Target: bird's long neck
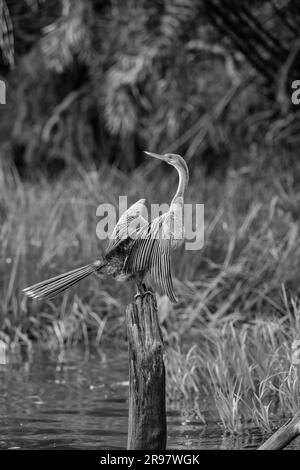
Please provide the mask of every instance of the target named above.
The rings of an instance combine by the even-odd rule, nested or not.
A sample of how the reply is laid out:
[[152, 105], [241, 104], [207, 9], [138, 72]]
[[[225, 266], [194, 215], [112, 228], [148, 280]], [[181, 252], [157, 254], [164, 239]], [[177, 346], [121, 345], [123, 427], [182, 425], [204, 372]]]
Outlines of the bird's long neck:
[[184, 166], [176, 167], [178, 166], [175, 167], [178, 172], [179, 176], [179, 181], [177, 190], [175, 195], [172, 200], [171, 204], [175, 203], [179, 201], [183, 201], [185, 190], [187, 186], [189, 177], [188, 167], [187, 166], [184, 161]]

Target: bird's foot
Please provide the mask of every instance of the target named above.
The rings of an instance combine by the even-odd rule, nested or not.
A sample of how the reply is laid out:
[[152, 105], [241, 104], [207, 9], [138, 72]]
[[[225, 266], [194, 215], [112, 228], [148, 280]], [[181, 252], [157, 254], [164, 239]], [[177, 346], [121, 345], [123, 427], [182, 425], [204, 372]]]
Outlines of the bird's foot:
[[153, 295], [153, 292], [149, 290], [146, 290], [142, 292], [138, 291], [135, 295], [134, 298], [136, 298], [141, 297], [142, 298], [146, 296], [147, 295]]
[[153, 292], [150, 290], [146, 290], [143, 294], [144, 296], [149, 295], [153, 295]]
[[146, 285], [144, 284], [142, 284], [142, 290], [138, 290], [137, 294], [133, 297], [136, 299], [140, 297], [141, 298], [143, 298], [147, 295], [153, 295], [153, 292], [151, 290], [147, 289]]
[[148, 290], [143, 292], [141, 292], [143, 293], [139, 292], [136, 294], [135, 294], [134, 298], [137, 299], [137, 298], [141, 298], [141, 299], [147, 296], [148, 295], [153, 295], [153, 292]]
[[144, 295], [140, 292], [136, 292], [138, 293], [134, 295], [135, 300], [136, 299], [140, 297], [141, 299], [143, 296]]

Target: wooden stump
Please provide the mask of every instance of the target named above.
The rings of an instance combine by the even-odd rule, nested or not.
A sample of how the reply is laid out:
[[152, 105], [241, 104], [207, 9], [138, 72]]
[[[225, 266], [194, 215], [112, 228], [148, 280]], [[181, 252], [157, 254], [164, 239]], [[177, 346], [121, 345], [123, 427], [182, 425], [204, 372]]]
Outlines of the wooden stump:
[[126, 314], [127, 330], [129, 346], [129, 417], [127, 449], [156, 450], [164, 450], [166, 446], [166, 414], [165, 391], [165, 369], [163, 359], [163, 341], [157, 314], [157, 303], [154, 295], [147, 295], [142, 298], [138, 298], [127, 307]]
[[293, 440], [298, 436], [300, 436], [300, 411], [295, 416], [286, 423], [280, 428], [263, 444], [257, 450], [279, 450], [285, 447]]

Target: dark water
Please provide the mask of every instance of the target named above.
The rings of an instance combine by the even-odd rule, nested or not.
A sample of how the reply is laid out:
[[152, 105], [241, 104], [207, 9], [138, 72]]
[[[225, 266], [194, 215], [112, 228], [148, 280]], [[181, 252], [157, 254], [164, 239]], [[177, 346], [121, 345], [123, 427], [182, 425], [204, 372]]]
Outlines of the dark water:
[[[7, 364], [0, 366], [0, 449], [125, 449], [127, 440], [128, 384], [126, 354], [112, 350], [108, 353], [88, 353], [79, 350], [64, 353], [51, 357], [47, 354], [39, 353], [32, 362], [11, 361]], [[168, 448], [177, 449], [230, 449], [255, 448], [263, 441], [260, 433], [254, 428], [236, 437], [225, 436], [220, 427], [213, 423], [206, 425], [195, 419], [188, 419], [186, 411], [169, 409], [168, 416]]]

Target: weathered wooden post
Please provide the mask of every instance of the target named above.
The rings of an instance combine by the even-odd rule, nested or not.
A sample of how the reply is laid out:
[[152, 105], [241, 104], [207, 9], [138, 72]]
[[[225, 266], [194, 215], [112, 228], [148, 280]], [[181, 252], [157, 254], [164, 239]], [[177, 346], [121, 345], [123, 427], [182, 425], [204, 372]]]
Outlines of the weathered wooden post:
[[281, 427], [263, 444], [257, 450], [278, 450], [282, 449], [287, 446], [290, 442], [300, 435], [300, 410], [296, 415]]
[[164, 450], [166, 446], [166, 436], [167, 432], [166, 419], [165, 378], [165, 370], [163, 358], [163, 341], [157, 313], [157, 306], [155, 295], [148, 294], [143, 297], [139, 297], [127, 307], [126, 314], [127, 329], [129, 348], [129, 417], [127, 449], [156, 450]]

